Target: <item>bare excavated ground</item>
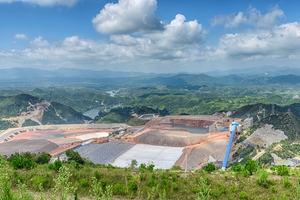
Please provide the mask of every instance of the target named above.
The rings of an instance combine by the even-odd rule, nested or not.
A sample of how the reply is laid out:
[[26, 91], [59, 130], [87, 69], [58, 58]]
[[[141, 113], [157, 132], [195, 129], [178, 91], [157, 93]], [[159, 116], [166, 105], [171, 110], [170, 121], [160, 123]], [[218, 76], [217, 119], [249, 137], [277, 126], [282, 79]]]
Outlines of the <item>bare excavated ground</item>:
[[[223, 127], [228, 127], [233, 120], [219, 115], [214, 116], [169, 116], [157, 119], [146, 124], [144, 128], [137, 131], [134, 135], [135, 136], [134, 141], [140, 144], [147, 144], [159, 146], [181, 147], [185, 147], [182, 154], [178, 159], [174, 165], [181, 166], [182, 168], [197, 169], [202, 167], [211, 159], [218, 162], [223, 161], [228, 143], [230, 132], [218, 132], [219, 129]], [[209, 128], [210, 132], [206, 133], [192, 134], [186, 129], [185, 131], [185, 126], [188, 127]], [[180, 127], [174, 126], [174, 124], [185, 125]], [[236, 118], [235, 121], [239, 121]]]
[[282, 140], [288, 139], [288, 138], [284, 133], [283, 131], [273, 129], [273, 126], [271, 125], [266, 124], [265, 126], [260, 128], [253, 132], [250, 136], [246, 141], [256, 145], [268, 147], [274, 143], [280, 142]]
[[58, 145], [54, 143], [43, 139], [35, 140], [30, 140], [23, 139], [19, 140], [11, 141], [9, 142], [0, 144], [0, 151], [2, 155], [10, 156], [10, 155], [15, 153], [16, 152], [27, 152], [27, 151], [32, 153], [47, 152], [53, 151], [54, 149], [58, 148]]
[[[229, 137], [229, 132], [217, 132], [221, 127], [227, 127], [233, 120], [220, 115], [214, 115], [212, 116], [171, 116], [155, 118], [144, 126], [134, 127], [129, 127], [125, 124], [115, 124], [107, 125], [101, 124], [97, 125], [66, 125], [43, 127], [41, 126], [43, 130], [35, 128], [23, 128], [27, 130], [15, 129], [2, 133], [0, 139], [10, 138], [10, 140], [30, 139], [30, 141], [38, 138], [43, 139], [47, 139], [49, 143], [56, 145], [56, 148], [50, 149], [46, 151], [54, 155], [62, 153], [68, 149], [73, 148], [94, 137], [96, 138], [104, 132], [115, 132], [115, 127], [119, 127], [119, 130], [124, 130], [124, 134], [117, 135], [114, 139], [111, 135], [104, 140], [109, 144], [113, 141], [123, 145], [147, 144], [150, 149], [160, 146], [167, 148], [171, 147], [184, 149], [181, 154], [172, 157], [172, 162], [176, 165], [190, 169], [196, 169], [203, 166], [210, 159], [218, 161], [222, 161], [225, 154]], [[189, 131], [191, 127], [196, 128], [209, 130], [209, 132], [193, 134]], [[151, 161], [151, 157], [148, 158], [145, 153], [145, 159]], [[164, 158], [160, 158], [163, 160], [157, 162], [164, 162]], [[133, 154], [131, 159], [136, 159]], [[122, 154], [128, 152], [124, 150]], [[106, 152], [104, 156], [109, 156]], [[183, 125], [178, 127], [176, 124]], [[4, 144], [10, 143], [15, 141], [11, 141]], [[98, 156], [99, 152], [94, 153]]]
[[162, 146], [178, 147], [182, 147], [194, 144], [198, 142], [207, 138], [209, 134], [189, 134], [191, 133], [185, 131], [171, 130], [149, 130], [149, 131], [139, 136], [137, 140], [135, 140], [139, 143], [155, 145]]

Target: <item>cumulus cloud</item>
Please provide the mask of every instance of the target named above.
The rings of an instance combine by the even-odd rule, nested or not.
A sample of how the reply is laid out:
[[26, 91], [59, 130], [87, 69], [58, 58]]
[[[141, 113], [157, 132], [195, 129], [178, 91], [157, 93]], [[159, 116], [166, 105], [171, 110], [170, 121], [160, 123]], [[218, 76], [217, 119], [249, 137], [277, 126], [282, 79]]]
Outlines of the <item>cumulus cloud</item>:
[[270, 30], [258, 30], [246, 33], [227, 34], [222, 37], [221, 36], [219, 48], [216, 52], [221, 56], [240, 58], [248, 59], [269, 58], [284, 58], [299, 57], [300, 47], [300, 23], [296, 22], [294, 23], [289, 23], [274, 27]]
[[133, 36], [127, 35], [114, 35], [110, 37], [110, 40], [114, 42], [116, 44], [123, 46], [133, 46], [138, 44], [138, 40], [140, 40], [132, 37]]
[[41, 47], [48, 46], [49, 45], [48, 41], [44, 40], [42, 36], [40, 36], [36, 38], [32, 41], [30, 41], [30, 44], [37, 47]]
[[151, 40], [152, 42], [157, 44], [157, 45], [166, 47], [167, 48], [172, 48], [177, 47], [181, 48], [194, 43], [200, 43], [204, 40], [205, 32], [201, 24], [198, 23], [197, 20], [185, 22], [185, 16], [180, 14], [177, 14], [174, 20], [171, 21], [171, 23], [165, 26], [165, 30], [161, 33], [157, 33], [149, 34], [148, 36]]
[[118, 3], [107, 3], [97, 16], [92, 19], [92, 22], [96, 30], [101, 33], [108, 34], [125, 34], [142, 33], [155, 30], [162, 30], [163, 26], [160, 20], [156, 18], [155, 13], [157, 8], [157, 4], [156, 0], [119, 0]]
[[212, 19], [211, 21], [211, 25], [213, 26], [217, 25], [224, 24], [225, 27], [229, 28], [233, 28], [237, 27], [241, 25], [249, 25], [254, 26], [260, 28], [270, 28], [277, 24], [278, 19], [284, 17], [284, 12], [280, 9], [278, 7], [274, 7], [264, 14], [261, 14], [261, 12], [255, 8], [251, 7], [250, 6], [244, 14], [244, 12], [240, 12], [236, 15], [234, 14], [218, 16]]
[[0, 3], [7, 3], [20, 2], [34, 4], [41, 6], [52, 6], [57, 5], [68, 6], [72, 6], [81, 0], [0, 0]]
[[13, 37], [17, 39], [27, 40], [27, 36], [24, 34], [17, 34]]
[[[75, 67], [79, 65], [87, 65], [92, 67], [102, 65], [108, 66], [121, 64], [123, 66], [128, 65], [132, 67], [136, 66], [146, 66], [147, 64], [162, 66], [168, 64], [172, 65], [173, 61], [185, 63], [183, 62], [187, 60], [191, 61], [199, 58], [201, 54], [200, 44], [203, 40], [205, 32], [201, 25], [196, 20], [192, 21], [185, 21], [184, 15], [178, 15], [167, 26], [166, 24], [164, 31], [160, 31], [152, 33], [143, 34], [135, 37], [128, 35], [111, 35], [110, 42], [81, 39], [77, 36], [68, 37], [59, 42], [50, 43], [40, 36], [27, 43], [31, 46], [23, 50], [16, 50], [8, 52], [1, 52], [0, 57], [8, 59], [14, 57], [18, 57], [18, 61], [24, 63], [42, 63], [53, 66], [59, 66], [66, 65], [71, 67]], [[6, 60], [6, 63], [13, 62]], [[14, 63], [17, 60], [12, 59]]]

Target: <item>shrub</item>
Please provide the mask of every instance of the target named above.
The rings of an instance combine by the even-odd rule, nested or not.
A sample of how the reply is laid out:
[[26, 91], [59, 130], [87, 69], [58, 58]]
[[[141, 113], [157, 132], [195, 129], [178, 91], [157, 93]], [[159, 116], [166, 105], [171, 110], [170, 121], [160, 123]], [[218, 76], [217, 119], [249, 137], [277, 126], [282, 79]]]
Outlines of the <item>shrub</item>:
[[211, 191], [211, 196], [215, 197], [215, 198], [219, 197], [220, 194], [218, 190], [214, 189]]
[[176, 174], [172, 174], [172, 181], [174, 181], [174, 183], [177, 179], [178, 178]]
[[270, 189], [270, 190], [272, 193], [276, 193], [278, 190], [275, 186], [271, 186]]
[[172, 189], [176, 191], [179, 189], [178, 184], [176, 183], [172, 183]]
[[39, 154], [36, 159], [35, 162], [39, 164], [45, 164], [49, 163], [50, 159], [51, 159], [51, 155], [48, 153], [44, 152], [40, 154]]
[[125, 187], [126, 189], [125, 185], [123, 185], [118, 183], [114, 185], [113, 188], [113, 193], [117, 195], [124, 195], [126, 190]]
[[137, 160], [133, 159], [132, 161], [131, 159], [130, 167], [131, 169], [135, 169], [136, 168], [138, 163]]
[[88, 179], [82, 179], [80, 183], [81, 187], [86, 188], [90, 186], [89, 183]]
[[237, 191], [237, 187], [234, 185], [232, 185], [231, 184], [230, 189], [232, 192], [236, 192]]
[[244, 199], [242, 200], [248, 199], [248, 194], [244, 191], [240, 192], [240, 193], [239, 197], [240, 195], [240, 199]]
[[58, 158], [54, 163], [49, 165], [48, 168], [56, 171], [60, 171], [58, 170], [62, 167], [62, 163]]
[[14, 169], [23, 169], [23, 168], [27, 169], [31, 169], [35, 167], [36, 165], [35, 161], [34, 160], [34, 154], [28, 153], [30, 152], [27, 152], [23, 153], [16, 153], [10, 156], [10, 158], [8, 159], [11, 163]]
[[289, 177], [285, 177], [283, 180], [284, 187], [287, 188], [291, 188], [292, 184], [288, 178]]
[[259, 185], [264, 187], [267, 188], [272, 184], [272, 181], [270, 180], [268, 180], [268, 172], [264, 171], [266, 170], [261, 170], [259, 175], [259, 179], [258, 177], [257, 182]]
[[227, 187], [224, 185], [222, 185], [220, 189], [220, 192], [224, 194], [227, 192]]
[[276, 166], [276, 173], [281, 176], [285, 176], [289, 175], [289, 170], [287, 166], [283, 165], [278, 165], [280, 166]]
[[154, 170], [155, 165], [153, 164], [151, 164], [147, 166], [147, 170], [152, 171]]
[[200, 199], [203, 200], [210, 199], [210, 189], [207, 185], [205, 179], [202, 178], [200, 181], [199, 188], [200, 186], [200, 189], [198, 193], [197, 194], [197, 198], [195, 199], [200, 200]]
[[136, 181], [132, 180], [129, 182], [129, 189], [132, 191], [136, 191], [138, 189], [138, 185]]
[[142, 163], [141, 163], [139, 167], [139, 170], [143, 170], [142, 171], [147, 169], [146, 164]]
[[69, 150], [66, 151], [66, 156], [67, 154], [68, 160], [72, 161], [70, 160], [72, 160], [80, 164], [84, 164], [84, 160], [80, 155], [78, 152], [74, 151], [69, 149]]
[[68, 196], [75, 193], [76, 188], [73, 187], [70, 181], [70, 177], [72, 176], [67, 167], [63, 166], [62, 165], [59, 169], [59, 174], [57, 178], [55, 180], [54, 178], [55, 186], [53, 189], [54, 194], [58, 195], [58, 198], [62, 200], [66, 200]]
[[140, 173], [140, 180], [143, 181], [146, 179], [146, 175], [142, 173], [141, 175]]
[[152, 179], [147, 183], [148, 187], [155, 187], [156, 186], [156, 182], [155, 179]]
[[211, 172], [215, 171], [216, 169], [215, 165], [213, 163], [209, 163], [205, 166], [204, 170], [210, 173]]
[[94, 177], [98, 180], [99, 180], [101, 176], [98, 170], [97, 169], [94, 173]]
[[237, 165], [232, 166], [232, 170], [235, 172], [241, 172], [243, 169], [241, 164], [237, 164]]
[[252, 160], [253, 159], [250, 159], [246, 161], [244, 168], [246, 171], [247, 169], [252, 176], [253, 172], [256, 172], [258, 168], [258, 164], [257, 162]]

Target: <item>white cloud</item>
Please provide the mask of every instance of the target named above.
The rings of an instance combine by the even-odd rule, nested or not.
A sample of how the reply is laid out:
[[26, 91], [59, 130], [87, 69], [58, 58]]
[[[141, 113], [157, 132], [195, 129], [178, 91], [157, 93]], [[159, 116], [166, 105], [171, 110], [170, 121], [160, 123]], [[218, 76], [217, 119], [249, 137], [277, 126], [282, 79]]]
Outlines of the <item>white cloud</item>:
[[123, 46], [133, 46], [137, 44], [138, 44], [138, 43], [137, 39], [132, 37], [129, 35], [114, 35], [110, 37], [110, 40], [114, 42], [115, 44]]
[[260, 11], [255, 8], [249, 7], [245, 13], [244, 12], [240, 12], [237, 14], [222, 15], [216, 17], [211, 20], [211, 25], [213, 26], [217, 25], [224, 24], [225, 27], [230, 28], [234, 28], [243, 25], [249, 25], [254, 26], [260, 28], [270, 28], [276, 25], [278, 19], [284, 17], [284, 12], [280, 9], [278, 7], [274, 7], [267, 12], [263, 15]]
[[166, 25], [165, 30], [164, 32], [160, 33], [156, 33], [149, 35], [153, 42], [155, 42], [161, 46], [164, 45], [169, 47], [172, 48], [176, 46], [180, 47], [191, 44], [195, 43], [199, 43], [203, 41], [204, 39], [205, 31], [202, 27], [202, 25], [197, 22], [197, 20], [185, 22], [185, 16], [180, 14], [177, 14], [174, 20], [172, 20], [170, 24]]
[[[21, 62], [23, 66], [27, 63], [34, 65], [62, 66], [77, 67], [88, 66], [92, 68], [99, 66], [110, 66], [119, 65], [125, 68], [121, 70], [127, 70], [130, 66], [132, 71], [136, 67], [160, 66], [159, 70], [163, 70], [164, 66], [173, 66], [173, 62], [180, 63], [186, 65], [185, 61], [191, 61], [204, 58], [200, 46], [204, 39], [205, 32], [201, 25], [196, 20], [192, 21], [185, 21], [184, 15], [176, 15], [175, 19], [170, 22], [163, 30], [139, 35], [137, 38], [129, 35], [112, 35], [109, 42], [80, 39], [76, 36], [67, 37], [62, 41], [51, 44], [40, 36], [29, 42], [30, 46], [26, 49], [6, 52], [1, 52], [2, 58], [6, 59], [5, 63]], [[18, 60], [12, 59], [18, 57]], [[142, 69], [136, 69], [137, 72]]]
[[0, 3], [7, 3], [20, 2], [34, 4], [41, 6], [52, 6], [57, 5], [68, 6], [72, 6], [81, 0], [0, 0]]
[[280, 58], [286, 58], [295, 57], [300, 58], [300, 23], [295, 22], [281, 25], [275, 27], [270, 30], [258, 30], [246, 33], [227, 34], [223, 36], [220, 40], [220, 44], [218, 50], [216, 51], [219, 56], [236, 58], [243, 59]]
[[41, 36], [40, 36], [36, 38], [32, 41], [30, 41], [30, 44], [37, 47], [42, 47], [50, 45], [48, 43], [48, 41], [42, 39], [44, 38]]
[[27, 40], [27, 36], [24, 34], [17, 34], [13, 37], [17, 39]]
[[162, 30], [163, 26], [159, 19], [157, 19], [154, 12], [157, 8], [157, 4], [156, 0], [119, 0], [119, 2], [114, 4], [110, 3], [106, 4], [104, 7], [96, 17], [91, 20], [96, 30], [101, 33], [108, 34], [125, 34], [142, 33], [155, 30]]

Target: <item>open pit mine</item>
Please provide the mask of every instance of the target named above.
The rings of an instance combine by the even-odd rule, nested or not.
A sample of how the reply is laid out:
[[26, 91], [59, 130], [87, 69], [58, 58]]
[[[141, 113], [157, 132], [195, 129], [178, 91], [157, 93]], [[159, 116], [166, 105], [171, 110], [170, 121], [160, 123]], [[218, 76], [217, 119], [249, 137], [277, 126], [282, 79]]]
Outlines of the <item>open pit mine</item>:
[[8, 156], [16, 152], [30, 152], [34, 153], [47, 152], [51, 154], [53, 158], [52, 160], [65, 158], [65, 151], [69, 149], [76, 151], [83, 157], [87, 158], [95, 164], [109, 164], [120, 167], [129, 167], [133, 159], [136, 160], [138, 165], [143, 163], [147, 165], [154, 164], [156, 169], [168, 169], [178, 165], [183, 169], [191, 170], [200, 169], [205, 166], [208, 162], [213, 162], [220, 168], [227, 148], [230, 134], [229, 127], [232, 122], [241, 120], [229, 118], [222, 114], [216, 114], [208, 116], [170, 116], [160, 117], [156, 116], [145, 125], [131, 127], [125, 124], [84, 124], [62, 125], [51, 125], [37, 126], [8, 129], [0, 134], [0, 153]]

